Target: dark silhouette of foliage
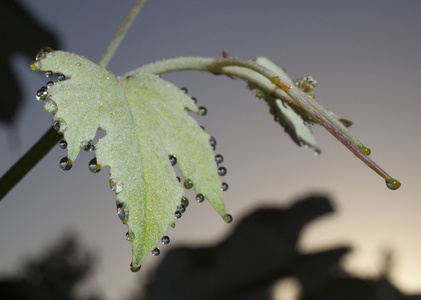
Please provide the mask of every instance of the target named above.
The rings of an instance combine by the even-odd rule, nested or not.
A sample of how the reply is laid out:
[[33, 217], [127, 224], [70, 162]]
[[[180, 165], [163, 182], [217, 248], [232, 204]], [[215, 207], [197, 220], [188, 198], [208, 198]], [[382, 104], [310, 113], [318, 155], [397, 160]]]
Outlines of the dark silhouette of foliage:
[[33, 299], [54, 300], [74, 300], [78, 299], [74, 294], [74, 290], [77, 284], [87, 278], [95, 262], [94, 255], [82, 246], [75, 236], [69, 235], [63, 241], [43, 253], [41, 257], [35, 258], [28, 261], [18, 274], [0, 280], [0, 299], [5, 300]]
[[[152, 300], [157, 299], [186, 300], [193, 299], [208, 300], [213, 299], [248, 300], [271, 299], [271, 291], [275, 283], [282, 279], [295, 278], [299, 283], [301, 300], [421, 300], [421, 295], [405, 295], [388, 280], [391, 256], [386, 256], [383, 274], [377, 278], [359, 278], [348, 273], [340, 267], [340, 259], [352, 250], [349, 246], [343, 246], [307, 254], [302, 253], [296, 248], [301, 232], [309, 223], [319, 217], [334, 212], [333, 206], [328, 198], [321, 196], [311, 196], [293, 203], [289, 208], [263, 208], [256, 210], [238, 222], [232, 233], [224, 240], [212, 247], [201, 247], [197, 248], [181, 247], [169, 251], [155, 271], [144, 291], [134, 294], [130, 299]], [[74, 235], [68, 235], [58, 244], [42, 252], [41, 256], [27, 261], [17, 274], [0, 279], [0, 300], [99, 300], [99, 296], [83, 297], [75, 295], [75, 287], [89, 276], [96, 261], [93, 253], [84, 248]]]
[[8, 0], [6, 1], [0, 1], [0, 40], [2, 41], [0, 49], [0, 76], [2, 79], [2, 96], [0, 99], [0, 122], [9, 124], [13, 122], [19, 107], [22, 102], [22, 96], [17, 77], [12, 71], [10, 60], [14, 53], [22, 53], [32, 61], [34, 58], [34, 54], [42, 47], [46, 45], [58, 49], [58, 42], [55, 36], [48, 30], [42, 27], [37, 20], [29, 14], [14, 0]]
[[255, 299], [271, 299], [270, 291], [276, 281], [283, 278], [297, 278], [301, 287], [300, 299], [305, 300], [357, 299], [386, 300], [421, 299], [421, 296], [405, 296], [389, 282], [386, 275], [376, 279], [355, 278], [342, 269], [339, 263], [342, 257], [352, 249], [347, 246], [339, 247], [309, 254], [301, 254], [297, 248], [297, 243], [303, 229], [310, 221], [334, 211], [329, 199], [322, 196], [311, 196], [296, 202], [286, 209], [272, 208], [263, 208], [255, 211], [239, 222], [231, 235], [215, 246], [195, 248], [183, 247], [174, 249], [168, 253], [156, 270], [144, 293], [140, 296], [136, 295], [132, 298], [149, 300], [160, 299], [186, 300], [191, 299], [236, 299], [240, 300]]

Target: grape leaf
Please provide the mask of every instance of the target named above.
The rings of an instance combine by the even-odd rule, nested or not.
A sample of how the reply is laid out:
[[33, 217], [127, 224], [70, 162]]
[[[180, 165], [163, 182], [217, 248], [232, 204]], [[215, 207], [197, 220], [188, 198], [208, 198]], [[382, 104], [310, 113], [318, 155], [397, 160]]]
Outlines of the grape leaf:
[[[274, 98], [270, 95], [265, 93], [262, 95], [270, 108], [270, 112], [274, 115], [275, 121], [279, 122], [294, 141], [300, 146], [308, 146], [313, 148], [317, 151], [314, 153], [318, 153], [319, 149], [315, 138], [308, 125], [303, 121], [309, 121], [303, 118], [303, 114], [296, 113], [294, 110], [288, 103], [283, 102], [279, 99]], [[294, 83], [282, 69], [270, 60], [264, 57], [257, 57], [255, 62], [267, 68], [272, 71], [278, 76], [282, 77], [288, 84], [293, 85]]]
[[[169, 225], [174, 224], [176, 212], [180, 206], [184, 191], [176, 177], [176, 173], [169, 158], [175, 159], [186, 182], [192, 181], [196, 193], [201, 194], [208, 199], [220, 215], [229, 223], [230, 216], [226, 213], [221, 194], [221, 183], [218, 176], [217, 164], [209, 141], [210, 137], [186, 111], [199, 113], [199, 109], [191, 98], [174, 85], [150, 74], [140, 74], [126, 78], [119, 79], [103, 68], [80, 56], [66, 52], [43, 49], [37, 54], [37, 60], [31, 65], [31, 69], [59, 73], [58, 82], [40, 89], [37, 94], [40, 99], [45, 101], [45, 110], [54, 113], [53, 125], [64, 137], [67, 142], [68, 166], [69, 168], [81, 149], [89, 146], [99, 128], [106, 131], [106, 136], [100, 139], [95, 146], [96, 160], [91, 163], [98, 170], [105, 166], [110, 166], [110, 186], [117, 196], [117, 209], [120, 219], [129, 226], [128, 239], [133, 245], [132, 271], [137, 270], [147, 255], [154, 249], [165, 234]], [[188, 206], [183, 197], [183, 205]]]

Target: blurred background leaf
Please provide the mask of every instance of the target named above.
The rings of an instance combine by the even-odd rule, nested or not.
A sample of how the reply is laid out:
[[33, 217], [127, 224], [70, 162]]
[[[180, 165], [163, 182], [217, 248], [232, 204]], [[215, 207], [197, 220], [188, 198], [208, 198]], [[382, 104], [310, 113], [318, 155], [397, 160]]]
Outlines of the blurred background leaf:
[[38, 20], [37, 20], [26, 11], [14, 0], [0, 1], [0, 37], [1, 41], [0, 54], [0, 76], [2, 80], [1, 86], [2, 90], [2, 96], [0, 99], [0, 123], [9, 125], [15, 121], [19, 106], [22, 102], [22, 95], [17, 74], [13, 73], [11, 62], [15, 54], [19, 53], [24, 55], [29, 59], [33, 60], [38, 50], [42, 47], [47, 45], [55, 49], [59, 49], [59, 43], [57, 39], [51, 31], [43, 27]]
[[22, 268], [15, 274], [5, 277], [0, 280], [0, 298], [4, 300], [33, 299], [53, 300], [58, 299], [64, 300], [79, 299], [96, 299], [96, 296], [83, 297], [81, 298], [76, 295], [75, 290], [78, 285], [89, 277], [97, 260], [97, 257], [92, 250], [86, 248], [75, 234], [63, 234], [62, 238], [58, 240], [55, 244], [44, 250], [40, 256], [28, 259]]
[[[386, 272], [378, 278], [367, 279], [354, 277], [341, 268], [340, 262], [344, 255], [351, 251], [350, 246], [340, 246], [307, 254], [302, 253], [297, 246], [302, 231], [310, 222], [334, 211], [331, 201], [325, 196], [311, 196], [297, 201], [287, 208], [262, 208], [254, 211], [239, 222], [232, 233], [224, 240], [215, 246], [194, 248], [188, 247], [179, 247], [170, 251], [155, 271], [144, 294], [134, 295], [132, 299], [152, 300], [157, 299], [236, 299], [240, 300], [255, 299], [311, 300], [364, 299], [376, 300], [421, 299], [421, 296], [405, 296], [389, 282]], [[280, 280], [294, 278], [297, 283], [295, 295], [287, 298], [276, 295], [275, 290], [281, 295], [286, 292], [283, 288], [275, 289]]]

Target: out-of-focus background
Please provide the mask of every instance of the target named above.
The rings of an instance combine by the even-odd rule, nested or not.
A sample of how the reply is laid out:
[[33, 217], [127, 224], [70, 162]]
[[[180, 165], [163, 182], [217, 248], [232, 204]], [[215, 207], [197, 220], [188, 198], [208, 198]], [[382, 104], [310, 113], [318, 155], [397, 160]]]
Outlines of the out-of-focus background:
[[[108, 67], [117, 76], [142, 64], [173, 56], [199, 56], [220, 57], [222, 51], [243, 58], [267, 57], [284, 67], [292, 78], [311, 74], [318, 80], [316, 99], [337, 115], [353, 121], [352, 131], [372, 151], [371, 158], [402, 183], [401, 190], [389, 191], [382, 180], [319, 126], [313, 128], [323, 153], [315, 158], [311, 150], [298, 148], [269, 114], [267, 105], [253, 96], [244, 82], [197, 72], [182, 72], [162, 76], [180, 87], [187, 87], [189, 95], [196, 97], [200, 105], [206, 106], [208, 114], [198, 120], [217, 141], [216, 152], [223, 155], [229, 189], [224, 195], [228, 211], [236, 220], [259, 207], [270, 204], [281, 207], [289, 204], [297, 197], [316, 192], [329, 195], [334, 201], [337, 213], [314, 223], [304, 231], [298, 247], [303, 253], [341, 244], [349, 244], [354, 249], [343, 262], [348, 270], [364, 276], [376, 276], [380, 271], [385, 252], [392, 252], [393, 262], [390, 278], [405, 293], [421, 292], [421, 243], [419, 237], [421, 203], [418, 190], [421, 164], [418, 116], [421, 110], [419, 87], [421, 63], [421, 41], [419, 37], [421, 2], [415, 0], [401, 1], [294, 1], [290, 0], [170, 1], [151, 0], [146, 4]], [[70, 172], [61, 171], [57, 162], [67, 154], [57, 146], [0, 202], [0, 275], [16, 274], [30, 256], [38, 255], [67, 232], [73, 232], [95, 255], [95, 265], [92, 275], [79, 289], [84, 294], [94, 293], [105, 299], [122, 299], [147, 281], [151, 271], [163, 258], [149, 257], [138, 274], [130, 273], [131, 245], [125, 239], [126, 228], [116, 216], [114, 195], [109, 189], [107, 171], [93, 174], [86, 168], [94, 153], [81, 153]], [[134, 1], [77, 1], [19, 0], [18, 4], [57, 39], [61, 49], [82, 55], [97, 63]], [[10, 57], [10, 75], [17, 78], [21, 99], [14, 118], [2, 123], [0, 129], [0, 174], [4, 172], [36, 142], [51, 125], [51, 115], [44, 112], [42, 103], [35, 100], [35, 93], [47, 80], [41, 72], [31, 72], [29, 65], [36, 53], [30, 58], [17, 45]], [[179, 245], [199, 245], [215, 243], [228, 235], [233, 225], [226, 225], [209, 204], [192, 203], [175, 228], [168, 231], [172, 243], [161, 248], [162, 254]], [[13, 31], [13, 38], [2, 32], [2, 47], [31, 37], [23, 32]], [[7, 103], [19, 100], [12, 96], [1, 100], [3, 112]], [[42, 46], [35, 38], [30, 45], [36, 49]], [[13, 87], [1, 84], [4, 91]]]

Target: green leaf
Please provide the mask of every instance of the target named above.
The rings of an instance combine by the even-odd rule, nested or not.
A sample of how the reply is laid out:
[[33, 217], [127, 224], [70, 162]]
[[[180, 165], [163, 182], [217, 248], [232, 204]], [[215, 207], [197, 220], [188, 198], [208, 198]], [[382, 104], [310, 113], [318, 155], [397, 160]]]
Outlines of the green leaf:
[[[305, 118], [303, 113], [299, 114], [288, 103], [284, 102], [280, 99], [272, 97], [270, 94], [262, 93], [265, 100], [270, 107], [270, 111], [274, 116], [275, 121], [279, 122], [294, 141], [300, 146], [308, 146], [316, 149], [317, 153], [319, 152], [317, 142], [309, 126], [305, 122], [309, 121], [307, 116]], [[283, 79], [287, 84], [293, 85], [294, 83], [282, 69], [270, 60], [264, 57], [259, 57], [254, 61], [274, 72], [277, 76]]]
[[[324, 108], [321, 104], [314, 100], [313, 89], [315, 85], [312, 78], [304, 77], [300, 79], [293, 85], [288, 77], [281, 68], [277, 67], [274, 63], [264, 58], [260, 58], [260, 66], [266, 65], [265, 70], [260, 70], [262, 75], [267, 72], [275, 74], [270, 77], [271, 83], [276, 86], [274, 89], [270, 87], [268, 95], [276, 94], [276, 89], [280, 89], [284, 92], [288, 99], [281, 104], [291, 103], [294, 111], [305, 121], [312, 123], [316, 123], [320, 124], [348, 148], [355, 155], [382, 177], [385, 179], [387, 187], [392, 190], [400, 188], [401, 184], [397, 179], [393, 178], [382, 169], [369, 158], [371, 150], [363, 145], [347, 128], [353, 123], [344, 119], [340, 119], [334, 114]], [[320, 152], [316, 150], [316, 155]]]
[[177, 179], [175, 171], [168, 156], [175, 156], [180, 170], [184, 178], [192, 180], [196, 194], [203, 194], [212, 204], [220, 215], [228, 222], [228, 217], [221, 195], [221, 185], [213, 152], [209, 143], [209, 137], [189, 114], [186, 110], [198, 113], [198, 108], [191, 98], [174, 85], [150, 74], [141, 74], [121, 79], [83, 57], [66, 52], [44, 49], [37, 56], [37, 60], [31, 65], [32, 69], [64, 74], [65, 80], [59, 81], [44, 91], [40, 98], [45, 100], [45, 110], [54, 113], [53, 124], [62, 132], [67, 143], [69, 165], [75, 160], [80, 150], [90, 144], [99, 128], [106, 131], [106, 135], [95, 144], [97, 169], [110, 166], [110, 185], [117, 195], [117, 206], [120, 217], [129, 228], [128, 238], [133, 244], [132, 271], [137, 270], [145, 258], [157, 245], [166, 233], [168, 226], [173, 224], [175, 220], [174, 213], [180, 205], [184, 190]]

